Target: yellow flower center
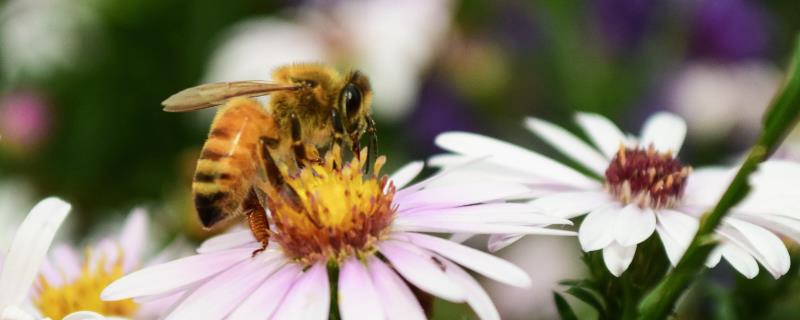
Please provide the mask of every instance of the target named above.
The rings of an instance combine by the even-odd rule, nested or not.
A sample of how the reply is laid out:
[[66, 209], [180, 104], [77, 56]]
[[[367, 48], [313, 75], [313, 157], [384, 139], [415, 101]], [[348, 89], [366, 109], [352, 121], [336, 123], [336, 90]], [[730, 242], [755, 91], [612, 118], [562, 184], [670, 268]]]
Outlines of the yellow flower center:
[[288, 175], [285, 167], [281, 168], [285, 178], [285, 186], [264, 185], [262, 189], [268, 196], [268, 204], [275, 227], [270, 238], [277, 242], [288, 256], [303, 263], [309, 264], [319, 261], [341, 262], [345, 258], [352, 256], [362, 257], [376, 251], [375, 243], [386, 236], [396, 209], [392, 205], [395, 189], [390, 183], [387, 187], [388, 177], [378, 178], [378, 174], [385, 161], [385, 157], [379, 157], [375, 162], [375, 173], [366, 177], [363, 172], [364, 164], [358, 159], [366, 159], [366, 153], [342, 166], [341, 155], [339, 148], [334, 148], [321, 163], [310, 163], [294, 175]]
[[124, 275], [122, 267], [123, 258], [121, 252], [111, 267], [107, 268], [107, 257], [101, 256], [92, 266], [92, 253], [88, 252], [78, 277], [71, 282], [58, 286], [51, 286], [43, 276], [39, 276], [40, 286], [38, 296], [34, 302], [36, 306], [43, 316], [53, 319], [61, 319], [71, 313], [79, 311], [93, 311], [106, 316], [132, 317], [139, 306], [131, 299], [116, 301], [104, 301], [100, 299], [100, 294], [106, 286]]

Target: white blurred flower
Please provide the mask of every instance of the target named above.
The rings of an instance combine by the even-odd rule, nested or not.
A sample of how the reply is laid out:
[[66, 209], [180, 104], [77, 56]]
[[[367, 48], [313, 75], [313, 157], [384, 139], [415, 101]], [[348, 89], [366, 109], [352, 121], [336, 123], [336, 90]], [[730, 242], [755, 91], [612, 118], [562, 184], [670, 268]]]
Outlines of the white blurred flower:
[[76, 54], [80, 46], [80, 41], [91, 23], [95, 18], [94, 11], [86, 0], [10, 0], [0, 8], [0, 36], [3, 42], [0, 51], [3, 72], [11, 79], [24, 75], [40, 76], [56, 67], [67, 66], [76, 59]]
[[46, 257], [47, 252], [56, 233], [71, 209], [71, 205], [57, 198], [50, 197], [40, 201], [31, 211], [16, 231], [11, 247], [5, 255], [0, 257], [2, 264], [0, 271], [0, 319], [33, 319], [35, 313], [26, 301], [39, 269]]
[[765, 62], [752, 61], [747, 63], [727, 64], [704, 63], [700, 62], [689, 64], [676, 78], [669, 96], [669, 104], [671, 109], [685, 118], [689, 126], [689, 135], [693, 138], [703, 140], [717, 140], [732, 134], [738, 137], [754, 138], [760, 127], [761, 116], [781, 83], [782, 75], [778, 69]]
[[547, 319], [556, 318], [558, 314], [552, 300], [553, 291], [557, 288], [558, 282], [564, 279], [580, 278], [582, 272], [579, 264], [574, 263], [575, 258], [581, 256], [580, 249], [571, 243], [571, 239], [537, 236], [531, 236], [521, 240], [513, 246], [498, 253], [498, 256], [511, 262], [526, 271], [532, 278], [532, 286], [528, 288], [519, 288], [503, 286], [493, 282], [484, 282], [490, 296], [494, 297], [499, 312], [503, 319]]
[[451, 0], [374, 1], [356, 0], [344, 0], [329, 4], [312, 3], [300, 8], [290, 21], [273, 18], [256, 19], [243, 22], [232, 28], [211, 60], [204, 82], [264, 79], [278, 66], [298, 62], [321, 61], [348, 66], [362, 70], [368, 75], [375, 92], [376, 116], [391, 120], [400, 120], [409, 113], [419, 86], [418, 79], [433, 58], [449, 27], [452, 11]]

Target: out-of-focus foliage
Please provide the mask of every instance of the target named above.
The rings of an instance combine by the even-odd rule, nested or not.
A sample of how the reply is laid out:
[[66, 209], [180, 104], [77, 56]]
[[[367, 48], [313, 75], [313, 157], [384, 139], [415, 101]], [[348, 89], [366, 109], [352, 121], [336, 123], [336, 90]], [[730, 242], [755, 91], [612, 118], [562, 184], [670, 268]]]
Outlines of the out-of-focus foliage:
[[[86, 231], [106, 220], [109, 212], [123, 212], [136, 205], [149, 205], [168, 231], [203, 236], [192, 219], [189, 191], [194, 160], [210, 124], [210, 113], [172, 114], [162, 112], [159, 104], [166, 96], [210, 78], [216, 57], [245, 21], [281, 21], [317, 35], [311, 40], [333, 63], [357, 67], [394, 63], [382, 79], [401, 78], [399, 70], [410, 69], [409, 100], [387, 102], [385, 106], [405, 104], [407, 111], [386, 113], [378, 118], [381, 152], [388, 155], [390, 169], [437, 152], [432, 142], [437, 133], [450, 130], [478, 131], [531, 147], [543, 147], [521, 125], [524, 116], [538, 116], [574, 129], [570, 120], [576, 110], [602, 113], [635, 132], [645, 116], [659, 109], [671, 109], [689, 119], [691, 140], [681, 155], [685, 162], [698, 165], [735, 159], [753, 141], [760, 114], [780, 81], [794, 35], [800, 28], [800, 2], [788, 0], [760, 1], [751, 0], [647, 1], [639, 0], [443, 1], [432, 10], [426, 0], [419, 0], [420, 12], [445, 8], [448, 12], [427, 15], [443, 21], [426, 25], [431, 31], [402, 34], [402, 16], [384, 20], [345, 14], [365, 5], [364, 0], [200, 1], [156, 0], [7, 0], [0, 7], [0, 179], [26, 182], [37, 195], [54, 194], [69, 200], [75, 207], [76, 231]], [[726, 291], [732, 290], [768, 300], [798, 286], [791, 275], [778, 284], [766, 278], [747, 283], [724, 271], [713, 275], [696, 295], [698, 301], [684, 306], [688, 315], [752, 314], [741, 301], [731, 301]], [[250, 39], [266, 60], [289, 48], [258, 34]], [[776, 319], [792, 311], [791, 298], [773, 300]], [[420, 48], [387, 53], [380, 50], [401, 42], [412, 48], [417, 38]], [[436, 313], [443, 317], [468, 310], [454, 305]], [[379, 1], [369, 6], [378, 12], [392, 1]], [[373, 34], [381, 28], [393, 36], [375, 38]], [[554, 306], [538, 317], [554, 317]], [[293, 61], [266, 61], [263, 66]], [[267, 78], [269, 69], [258, 72]]]

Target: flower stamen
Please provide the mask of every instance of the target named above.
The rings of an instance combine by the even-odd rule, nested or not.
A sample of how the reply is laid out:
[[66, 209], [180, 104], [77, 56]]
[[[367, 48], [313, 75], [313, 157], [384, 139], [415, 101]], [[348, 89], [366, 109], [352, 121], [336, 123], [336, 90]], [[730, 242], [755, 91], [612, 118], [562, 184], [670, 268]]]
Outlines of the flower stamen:
[[691, 172], [691, 167], [684, 165], [669, 152], [660, 153], [651, 145], [646, 148], [627, 148], [621, 144], [619, 150], [607, 169], [605, 173], [605, 188], [623, 204], [635, 203], [643, 208], [669, 208], [678, 203], [683, 194], [688, 176]]

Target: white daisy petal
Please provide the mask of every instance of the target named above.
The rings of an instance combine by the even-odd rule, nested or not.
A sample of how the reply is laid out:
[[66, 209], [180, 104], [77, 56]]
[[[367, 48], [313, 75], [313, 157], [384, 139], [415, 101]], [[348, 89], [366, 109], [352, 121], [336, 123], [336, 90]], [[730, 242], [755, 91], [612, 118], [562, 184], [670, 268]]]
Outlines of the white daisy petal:
[[628, 246], [621, 246], [615, 243], [613, 243], [603, 249], [603, 258], [606, 266], [613, 275], [618, 277], [626, 270], [633, 260], [636, 249], [636, 245]]
[[614, 240], [616, 219], [622, 209], [615, 205], [610, 205], [594, 210], [585, 217], [581, 224], [578, 234], [579, 240], [582, 247], [583, 251], [588, 252], [598, 250], [608, 246]]
[[[166, 263], [146, 268], [129, 274], [106, 287], [100, 296], [104, 300], [118, 300], [136, 297], [159, 294], [177, 290], [218, 273], [245, 259], [249, 259], [251, 253], [258, 247], [254, 246], [250, 248], [235, 249], [206, 254], [195, 255], [183, 258]], [[265, 251], [262, 255], [269, 253]]]
[[605, 171], [609, 164], [608, 159], [583, 141], [564, 129], [548, 122], [534, 118], [526, 118], [525, 123], [527, 128], [547, 141], [552, 146], [565, 155], [576, 161], [600, 176], [604, 175]]
[[670, 113], [660, 112], [649, 117], [643, 127], [641, 134], [641, 142], [643, 146], [649, 146], [651, 143], [659, 152], [670, 152], [673, 154], [678, 154], [685, 138], [687, 127], [685, 121], [678, 116]]
[[266, 278], [286, 262], [282, 257], [274, 256], [271, 260], [249, 259], [244, 261], [219, 274], [203, 284], [186, 298], [169, 314], [168, 319], [198, 319], [202, 318], [215, 319], [221, 319], [237, 307], [239, 303], [247, 297]]
[[750, 279], [754, 278], [759, 272], [759, 268], [755, 259], [749, 254], [743, 250], [733, 245], [727, 244], [721, 244], [720, 254], [729, 262], [731, 266], [747, 278]]
[[544, 197], [531, 201], [530, 204], [538, 209], [538, 211], [555, 216], [568, 219], [584, 214], [601, 207], [614, 203], [608, 194], [601, 190], [596, 191], [574, 192], [564, 192]]
[[788, 272], [791, 263], [789, 254], [787, 249], [783, 242], [773, 233], [763, 228], [747, 222], [733, 218], [726, 218], [725, 223], [738, 230], [742, 236], [741, 239], [748, 245], [747, 249], [752, 252], [755, 258], [761, 262], [770, 273], [776, 278], [778, 278]]
[[401, 215], [396, 219], [432, 218], [434, 217], [449, 220], [447, 221], [457, 220], [467, 222], [502, 223], [537, 224], [572, 224], [571, 220], [555, 217], [551, 215], [540, 214], [537, 207], [524, 203], [484, 203], [486, 204], [448, 208], [440, 208], [413, 210], [408, 211]]
[[277, 319], [297, 319], [322, 320], [327, 319], [329, 315], [330, 295], [330, 290], [328, 274], [324, 263], [317, 263], [309, 269], [299, 278], [285, 298], [272, 318]]
[[658, 224], [656, 229], [661, 239], [670, 262], [675, 266], [690, 244], [697, 230], [699, 224], [697, 219], [681, 212], [667, 209], [661, 209], [657, 211], [656, 217]]
[[362, 319], [366, 320], [375, 319], [384, 319], [386, 314], [382, 308], [381, 302], [377, 290], [369, 273], [363, 263], [355, 258], [349, 258], [341, 267], [338, 282], [338, 303], [341, 316], [343, 320], [353, 320]]
[[119, 244], [122, 248], [125, 256], [123, 260], [123, 270], [129, 271], [141, 263], [141, 258], [145, 248], [146, 240], [148, 237], [148, 228], [149, 218], [146, 211], [141, 208], [137, 208], [130, 213], [126, 220], [119, 240]]
[[466, 301], [480, 319], [490, 320], [495, 319], [500, 320], [499, 313], [489, 296], [479, 283], [469, 274], [454, 263], [442, 258], [443, 264], [445, 268], [445, 273], [455, 282], [465, 289], [466, 295]]
[[618, 150], [620, 145], [626, 142], [625, 136], [615, 124], [606, 118], [600, 115], [591, 113], [578, 113], [576, 116], [576, 121], [582, 128], [592, 142], [600, 149], [607, 159], [612, 159]]
[[422, 320], [426, 319], [425, 313], [414, 294], [402, 279], [389, 267], [384, 263], [372, 255], [368, 259], [367, 265], [372, 278], [372, 281], [378, 293], [377, 295], [380, 300], [388, 320]]
[[512, 144], [488, 137], [466, 132], [450, 132], [439, 135], [436, 139], [436, 144], [449, 151], [475, 157], [490, 156], [486, 161], [499, 164], [557, 182], [572, 186], [582, 187], [595, 185], [595, 181], [572, 169], [551, 159]]
[[290, 290], [296, 279], [302, 272], [300, 265], [291, 263], [284, 266], [269, 277], [261, 285], [245, 298], [242, 303], [226, 318], [230, 320], [246, 320], [269, 319], [270, 317], [280, 305], [286, 295]]
[[718, 265], [722, 258], [722, 247], [726, 244], [723, 244], [716, 246], [712, 251], [706, 261], [705, 264], [708, 268], [713, 268], [717, 265]]
[[640, 208], [635, 204], [629, 204], [620, 211], [619, 210], [614, 228], [615, 240], [622, 246], [630, 246], [638, 244], [650, 237], [655, 230], [656, 218], [652, 209], [648, 208]]
[[462, 288], [456, 284], [449, 281], [440, 266], [441, 261], [434, 260], [431, 254], [421, 249], [406, 243], [394, 240], [382, 241], [379, 246], [381, 254], [385, 255], [397, 271], [405, 279], [417, 287], [438, 297], [454, 302], [461, 302], [465, 301], [465, 294]]
[[199, 253], [209, 253], [238, 247], [254, 243], [255, 239], [250, 230], [246, 230], [229, 232], [210, 238], [202, 243], [196, 250]]
[[424, 162], [420, 161], [416, 161], [407, 164], [393, 173], [389, 179], [394, 185], [396, 189], [400, 189], [404, 187], [410, 182], [421, 172], [424, 167]]
[[72, 206], [58, 198], [51, 197], [43, 200], [34, 206], [17, 230], [8, 253], [5, 258], [4, 264], [0, 273], [0, 310], [10, 305], [20, 305], [25, 299], [34, 281], [40, 267], [46, 257], [47, 251], [57, 231], [65, 219]]
[[413, 233], [394, 234], [393, 239], [408, 241], [414, 244], [432, 251], [461, 265], [494, 280], [514, 286], [523, 287], [527, 287], [531, 285], [531, 280], [527, 273], [513, 264], [505, 260], [469, 247], [440, 238], [428, 235]]

